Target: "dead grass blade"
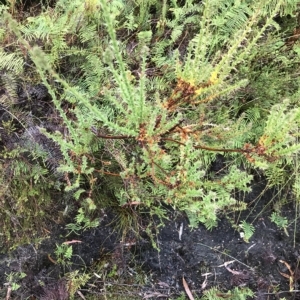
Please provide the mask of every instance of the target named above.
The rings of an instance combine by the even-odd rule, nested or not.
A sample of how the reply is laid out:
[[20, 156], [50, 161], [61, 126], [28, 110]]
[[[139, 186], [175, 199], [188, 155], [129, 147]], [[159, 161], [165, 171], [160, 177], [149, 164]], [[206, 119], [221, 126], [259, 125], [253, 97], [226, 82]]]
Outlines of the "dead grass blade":
[[190, 300], [194, 300], [194, 298], [189, 288], [187, 283], [184, 278], [184, 276], [182, 279], [184, 288], [186, 293], [188, 296]]
[[83, 300], [87, 300], [86, 299], [82, 293], [78, 290], [77, 293]]
[[82, 241], [78, 240], [73, 240], [69, 241], [63, 242], [63, 244], [68, 245], [76, 243], [82, 243]]
[[154, 293], [149, 293], [145, 295], [144, 295], [143, 299], [156, 298], [167, 298], [170, 296], [162, 294], [158, 292], [152, 292]]
[[10, 297], [12, 290], [10, 286], [8, 286], [8, 287], [5, 300], [9, 300], [10, 298]]

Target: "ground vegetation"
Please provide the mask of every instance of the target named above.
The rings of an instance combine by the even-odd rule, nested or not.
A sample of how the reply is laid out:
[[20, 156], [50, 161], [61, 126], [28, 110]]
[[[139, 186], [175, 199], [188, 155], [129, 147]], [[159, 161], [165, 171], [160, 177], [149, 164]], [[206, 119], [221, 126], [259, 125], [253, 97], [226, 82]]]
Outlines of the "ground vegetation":
[[[63, 278], [47, 284], [48, 289], [37, 284], [31, 288], [41, 299], [73, 297], [83, 286], [87, 294], [93, 272], [102, 279], [121, 277], [125, 265], [124, 246], [129, 249], [145, 234], [153, 251], [159, 251], [159, 230], [172, 219], [185, 218], [180, 224], [196, 229], [202, 228], [207, 233], [225, 228], [239, 233], [243, 245], [247, 245], [255, 235], [257, 219], [268, 218], [270, 226], [290, 237], [290, 248], [297, 246], [300, 184], [298, 156], [300, 148], [299, 137], [300, 110], [299, 105], [299, 4], [296, 0], [219, 1], [85, 0], [59, 0], [55, 1], [10, 1], [0, 5], [0, 155], [1, 249], [6, 253], [28, 243], [35, 249], [53, 232], [60, 232], [67, 241], [58, 243], [47, 256], [48, 261], [60, 266], [57, 277]], [[116, 263], [109, 269], [100, 263], [95, 265], [73, 251], [81, 241], [75, 237], [85, 232], [97, 231], [108, 219], [114, 224], [111, 236], [119, 234], [123, 246], [115, 248], [111, 257]], [[212, 286], [207, 290], [205, 280], [198, 290], [202, 299], [246, 299], [255, 295], [250, 288], [241, 289], [243, 283], [257, 277], [245, 270], [233, 271], [224, 263], [225, 269], [234, 275], [233, 288]], [[274, 254], [275, 259], [287, 269], [278, 274], [288, 279], [290, 292], [297, 290], [297, 267]], [[31, 274], [18, 267], [7, 278], [7, 298], [20, 286], [15, 282], [26, 282]], [[256, 197], [248, 201], [256, 182], [265, 182], [259, 197], [271, 190], [275, 193], [262, 207]], [[131, 267], [139, 286], [147, 285], [144, 274], [142, 256]], [[257, 299], [276, 292], [271, 283], [260, 289], [255, 285]], [[190, 299], [189, 282], [184, 279], [181, 284]], [[39, 277], [45, 277], [39, 269]]]

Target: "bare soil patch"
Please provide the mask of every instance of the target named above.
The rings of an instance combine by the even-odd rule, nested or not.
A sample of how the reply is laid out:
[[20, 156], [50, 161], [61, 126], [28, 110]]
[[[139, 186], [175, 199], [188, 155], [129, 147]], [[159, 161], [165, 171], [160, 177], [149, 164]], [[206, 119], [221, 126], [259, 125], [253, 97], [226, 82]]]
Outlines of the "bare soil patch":
[[[255, 233], [247, 244], [226, 218], [221, 218], [218, 227], [210, 231], [201, 225], [191, 231], [187, 218], [170, 210], [168, 221], [162, 227], [159, 220], [153, 220], [152, 239], [147, 232], [140, 232], [139, 237], [134, 236], [124, 239], [115, 229], [115, 213], [109, 211], [98, 228], [82, 232], [79, 236], [73, 234], [67, 237], [63, 224], [52, 228], [52, 235], [39, 246], [29, 245], [20, 247], [9, 255], [2, 255], [1, 260], [0, 278], [2, 288], [0, 292], [3, 299], [7, 292], [7, 275], [13, 272], [24, 272], [26, 276], [19, 280], [20, 288], [11, 294], [12, 299], [25, 299], [30, 296], [39, 299], [49, 287], [54, 285], [69, 272], [76, 269], [89, 271], [101, 263], [106, 263], [116, 270], [112, 277], [123, 278], [121, 283], [135, 288], [137, 298], [147, 297], [158, 298], [156, 297], [177, 298], [183, 291], [182, 278], [184, 277], [194, 296], [199, 296], [208, 288], [215, 287], [224, 292], [236, 287], [249, 286], [255, 293], [255, 299], [278, 299], [279, 295], [288, 299], [300, 299], [300, 292], [297, 292], [300, 273], [298, 266], [300, 257], [299, 242], [299, 234], [293, 234], [295, 223], [287, 228], [288, 235], [269, 220], [277, 199], [275, 190], [265, 191], [265, 181], [253, 185], [252, 192], [243, 198], [249, 203], [249, 209], [240, 215], [233, 216], [236, 221], [245, 219], [255, 227]], [[56, 244], [77, 239], [81, 241], [73, 244], [72, 264], [64, 268], [51, 261]], [[94, 283], [97, 282], [97, 288], [83, 287], [82, 292], [87, 298], [90, 292], [101, 296], [101, 289], [106, 284], [103, 279], [95, 278]], [[295, 219], [294, 201], [289, 201], [282, 207], [283, 213], [289, 220]], [[134, 282], [138, 272], [143, 272], [148, 281], [142, 284]], [[154, 242], [159, 249], [153, 248]]]

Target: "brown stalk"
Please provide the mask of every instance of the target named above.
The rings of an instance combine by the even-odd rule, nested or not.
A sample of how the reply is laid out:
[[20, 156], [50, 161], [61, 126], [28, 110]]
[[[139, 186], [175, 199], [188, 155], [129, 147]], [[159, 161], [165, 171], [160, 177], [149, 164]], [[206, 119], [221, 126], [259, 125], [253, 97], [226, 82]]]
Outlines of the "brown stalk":
[[133, 139], [136, 137], [130, 136], [121, 136], [123, 135], [119, 136], [105, 135], [104, 135], [97, 133], [96, 136], [101, 138], [108, 139]]
[[[201, 145], [202, 146], [192, 146], [196, 149], [201, 149], [210, 151], [225, 152], [232, 152], [247, 153], [250, 151], [246, 149], [233, 149], [215, 148], [209, 147]], [[173, 142], [178, 144], [181, 145], [185, 146], [185, 144], [176, 140], [169, 138], [162, 138], [162, 140], [165, 140]]]

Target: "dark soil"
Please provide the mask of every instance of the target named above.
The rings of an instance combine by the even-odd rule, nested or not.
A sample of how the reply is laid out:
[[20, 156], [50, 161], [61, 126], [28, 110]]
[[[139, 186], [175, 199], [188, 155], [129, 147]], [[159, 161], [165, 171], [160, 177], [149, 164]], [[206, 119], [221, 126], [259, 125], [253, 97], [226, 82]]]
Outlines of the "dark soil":
[[[233, 217], [236, 222], [245, 219], [255, 227], [255, 233], [247, 244], [226, 218], [220, 219], [218, 228], [209, 231], [202, 224], [194, 230], [190, 230], [187, 218], [170, 210], [169, 219], [164, 226], [159, 226], [161, 222], [152, 220], [153, 236], [152, 240], [146, 232], [140, 232], [139, 237], [133, 236], [125, 238], [116, 232], [113, 213], [109, 211], [98, 228], [84, 232], [79, 236], [67, 236], [63, 224], [53, 227], [51, 238], [44, 240], [40, 246], [30, 245], [20, 247], [8, 256], [2, 254], [0, 274], [1, 286], [0, 295], [3, 300], [7, 293], [8, 274], [15, 272], [25, 272], [25, 278], [17, 280], [21, 287], [12, 293], [10, 299], [41, 299], [45, 299], [46, 289], [58, 290], [63, 276], [74, 269], [89, 272], [98, 268], [99, 273], [93, 280], [93, 284], [82, 289], [81, 293], [87, 297], [90, 292], [100, 296], [106, 281], [110, 281], [112, 286], [120, 284], [120, 278], [124, 278], [122, 283], [135, 288], [137, 298], [156, 298], [160, 297], [176, 298], [184, 291], [182, 281], [183, 276], [194, 296], [201, 296], [204, 290], [215, 286], [223, 293], [235, 287], [249, 286], [255, 293], [254, 299], [300, 299], [300, 291], [297, 293], [300, 274], [298, 267], [300, 256], [299, 235], [294, 233], [294, 222], [287, 229], [289, 236], [270, 221], [269, 217], [278, 198], [274, 190], [265, 191], [265, 183], [261, 182], [253, 186], [253, 191], [243, 198], [249, 205], [249, 210]], [[81, 240], [73, 243], [73, 257], [71, 265], [63, 267], [54, 263], [53, 255], [56, 245], [66, 241]], [[282, 207], [283, 213], [290, 221], [295, 219], [294, 202], [290, 201]], [[136, 282], [138, 273], [143, 273], [147, 279], [144, 283]], [[111, 276], [103, 277], [105, 267]], [[179, 235], [180, 228], [182, 228], [181, 239]], [[107, 266], [99, 269], [100, 264]], [[62, 295], [56, 299], [65, 299]], [[159, 249], [155, 250], [154, 243]], [[114, 266], [115, 273], [112, 272]]]

